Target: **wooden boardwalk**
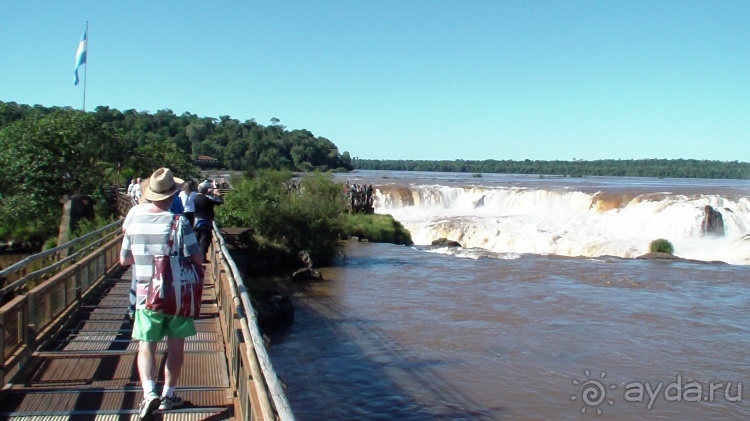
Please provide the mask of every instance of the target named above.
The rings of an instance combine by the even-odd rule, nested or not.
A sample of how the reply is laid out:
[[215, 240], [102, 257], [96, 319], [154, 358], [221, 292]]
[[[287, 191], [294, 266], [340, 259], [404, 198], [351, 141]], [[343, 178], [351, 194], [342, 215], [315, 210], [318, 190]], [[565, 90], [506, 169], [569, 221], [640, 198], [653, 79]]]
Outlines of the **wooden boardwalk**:
[[[138, 406], [143, 396], [136, 365], [137, 342], [131, 339], [132, 323], [126, 318], [131, 276], [130, 269], [120, 269], [112, 273], [80, 307], [45, 346], [35, 351], [14, 382], [7, 385], [0, 401], [0, 419], [19, 420], [136, 420]], [[160, 414], [163, 420], [234, 420], [234, 392], [231, 385], [217, 302], [215, 283], [206, 277], [201, 317], [195, 322], [198, 334], [186, 340], [184, 368], [177, 391], [187, 401], [183, 407]], [[157, 392], [163, 387], [163, 370], [166, 341], [161, 341], [156, 362], [160, 368], [160, 378], [157, 384]]]
[[[136, 420], [142, 392], [136, 364], [138, 342], [131, 339], [132, 324], [126, 316], [132, 275], [130, 268], [120, 268], [118, 260], [122, 237], [120, 220], [78, 239], [30, 257], [0, 271], [0, 278], [5, 282], [0, 294], [3, 303], [0, 307], [0, 386], [0, 420], [56, 421], [71, 420]], [[294, 420], [282, 386], [270, 362], [246, 287], [228, 249], [221, 231], [214, 225], [213, 241], [209, 251], [201, 315], [196, 321], [197, 335], [186, 340], [184, 365], [177, 391], [187, 403], [181, 408], [157, 414], [164, 420], [229, 420], [290, 421]], [[162, 390], [166, 342], [162, 341], [158, 348], [157, 363], [160, 375], [156, 391]], [[95, 240], [87, 246], [82, 242], [85, 237]]]

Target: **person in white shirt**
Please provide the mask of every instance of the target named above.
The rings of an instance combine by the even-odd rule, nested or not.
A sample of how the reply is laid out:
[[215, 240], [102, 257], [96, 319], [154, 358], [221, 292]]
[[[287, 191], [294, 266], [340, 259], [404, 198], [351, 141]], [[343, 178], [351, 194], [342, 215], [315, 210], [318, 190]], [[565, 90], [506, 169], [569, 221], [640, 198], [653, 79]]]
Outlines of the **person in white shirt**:
[[142, 181], [143, 180], [139, 177], [138, 176], [135, 183], [131, 185], [128, 192], [135, 204], [138, 204], [141, 195], [140, 190], [140, 185]]
[[134, 177], [132, 178], [131, 178], [130, 182], [126, 190], [126, 194], [132, 198], [132, 193], [133, 187], [136, 183], [136, 178]]
[[181, 199], [183, 206], [184, 210], [183, 215], [187, 218], [190, 223], [191, 227], [194, 225], [195, 219], [195, 210], [194, 199], [197, 193], [196, 182], [193, 180], [188, 180], [183, 186], [182, 190], [179, 194], [179, 198]]

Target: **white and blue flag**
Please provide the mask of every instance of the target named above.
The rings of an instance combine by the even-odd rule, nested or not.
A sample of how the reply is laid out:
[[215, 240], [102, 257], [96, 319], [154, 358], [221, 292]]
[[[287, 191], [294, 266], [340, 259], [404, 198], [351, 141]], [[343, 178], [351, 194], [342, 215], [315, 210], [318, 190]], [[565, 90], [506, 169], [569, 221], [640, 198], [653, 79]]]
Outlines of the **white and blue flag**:
[[78, 49], [76, 55], [76, 63], [74, 71], [74, 85], [78, 85], [79, 83], [78, 68], [82, 65], [86, 63], [87, 47], [87, 30], [84, 30], [84, 32], [78, 46]]

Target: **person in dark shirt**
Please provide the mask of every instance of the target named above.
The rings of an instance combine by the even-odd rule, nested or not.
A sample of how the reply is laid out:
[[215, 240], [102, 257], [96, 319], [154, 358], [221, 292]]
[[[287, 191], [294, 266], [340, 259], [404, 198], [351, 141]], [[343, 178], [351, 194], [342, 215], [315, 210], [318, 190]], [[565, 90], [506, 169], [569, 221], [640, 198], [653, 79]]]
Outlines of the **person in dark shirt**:
[[204, 253], [204, 261], [208, 262], [207, 257], [208, 250], [212, 240], [212, 233], [214, 214], [214, 207], [225, 203], [218, 190], [214, 191], [211, 189], [209, 184], [203, 183], [198, 188], [198, 194], [194, 197], [195, 220], [194, 230], [198, 238], [198, 242]]

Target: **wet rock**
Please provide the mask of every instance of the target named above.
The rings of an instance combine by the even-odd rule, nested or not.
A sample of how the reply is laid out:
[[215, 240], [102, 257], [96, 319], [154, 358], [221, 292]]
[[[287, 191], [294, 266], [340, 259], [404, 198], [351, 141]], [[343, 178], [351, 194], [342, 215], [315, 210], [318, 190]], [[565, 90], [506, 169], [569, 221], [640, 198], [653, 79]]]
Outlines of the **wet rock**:
[[706, 205], [704, 209], [704, 215], [702, 223], [702, 234], [707, 235], [724, 236], [725, 232], [722, 214], [714, 209], [710, 205]]
[[322, 276], [317, 270], [307, 267], [298, 269], [291, 275], [292, 282], [320, 281], [324, 280]]
[[650, 252], [643, 255], [637, 257], [638, 259], [655, 260], [679, 260], [682, 259], [670, 253], [660, 252]]
[[458, 241], [450, 240], [449, 240], [445, 238], [441, 238], [436, 240], [432, 241], [432, 245], [436, 246], [451, 247], [462, 247], [462, 246]]

